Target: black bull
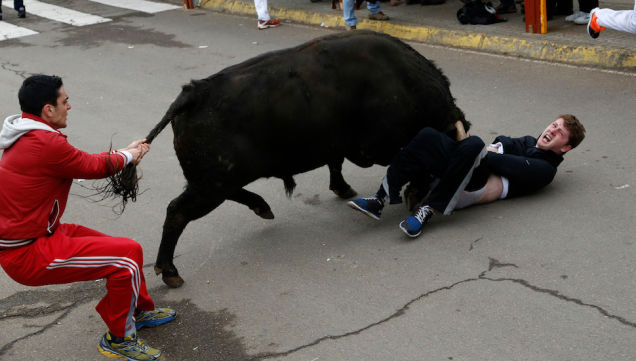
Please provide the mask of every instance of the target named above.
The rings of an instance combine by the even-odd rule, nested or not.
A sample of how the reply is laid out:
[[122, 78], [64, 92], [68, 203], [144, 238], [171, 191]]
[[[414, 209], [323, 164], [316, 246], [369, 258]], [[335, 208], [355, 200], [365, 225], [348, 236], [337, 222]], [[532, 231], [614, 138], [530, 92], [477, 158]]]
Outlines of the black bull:
[[174, 135], [174, 147], [187, 182], [185, 191], [169, 203], [155, 268], [156, 274], [163, 273], [163, 281], [171, 287], [179, 287], [183, 282], [173, 262], [174, 251], [179, 237], [188, 223], [207, 214], [228, 199], [244, 204], [263, 218], [274, 218], [269, 206], [262, 197], [242, 187], [262, 177], [278, 177], [284, 181], [286, 192], [290, 195], [295, 185], [293, 175], [309, 171], [327, 164], [330, 172], [330, 189], [344, 199], [356, 194], [342, 177], [341, 170], [344, 157], [360, 167], [369, 167], [375, 164], [388, 165], [394, 156], [422, 127], [430, 127], [455, 135], [455, 122], [460, 120], [468, 131], [469, 125], [450, 92], [448, 80], [436, 66], [405, 43], [386, 35], [359, 30], [318, 38], [293, 48], [267, 53], [225, 69], [203, 80], [194, 80], [187, 84], [159, 123], [147, 137], [149, 144], [168, 123], [172, 124]]

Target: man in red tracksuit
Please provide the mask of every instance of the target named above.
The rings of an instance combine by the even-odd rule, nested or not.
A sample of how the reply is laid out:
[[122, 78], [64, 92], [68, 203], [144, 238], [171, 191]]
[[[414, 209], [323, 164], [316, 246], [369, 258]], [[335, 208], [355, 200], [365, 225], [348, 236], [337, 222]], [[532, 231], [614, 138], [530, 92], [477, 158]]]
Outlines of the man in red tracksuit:
[[145, 345], [137, 336], [136, 330], [141, 327], [158, 325], [174, 320], [176, 312], [172, 309], [155, 307], [147, 292], [142, 268], [143, 254], [141, 246], [133, 240], [121, 237], [112, 237], [80, 225], [59, 223], [65, 209], [70, 188], [74, 178], [99, 179], [120, 172], [128, 162], [139, 163], [150, 148], [144, 139], [135, 141], [124, 149], [96, 154], [89, 154], [71, 146], [60, 130], [66, 127], [67, 112], [72, 108], [60, 77], [35, 74], [24, 81], [18, 93], [22, 114], [7, 117], [0, 132], [0, 148], [3, 152], [0, 162], [0, 264], [11, 278], [24, 285], [34, 286], [92, 280], [106, 278], [107, 295], [95, 307], [109, 328], [97, 348], [103, 355], [131, 360], [159, 360], [163, 352]]

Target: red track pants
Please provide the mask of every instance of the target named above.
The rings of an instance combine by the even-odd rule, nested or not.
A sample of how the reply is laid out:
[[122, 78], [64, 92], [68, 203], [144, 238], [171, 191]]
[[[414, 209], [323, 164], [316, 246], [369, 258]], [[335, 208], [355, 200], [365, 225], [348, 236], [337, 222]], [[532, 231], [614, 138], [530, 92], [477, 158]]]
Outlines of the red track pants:
[[107, 295], [97, 304], [96, 308], [112, 334], [118, 337], [128, 336], [135, 332], [135, 323], [134, 314], [136, 310], [154, 310], [154, 303], [148, 294], [142, 269], [143, 263], [143, 254], [141, 246], [133, 240], [121, 237], [112, 237], [80, 225], [68, 224], [60, 224], [52, 235], [39, 238], [31, 244], [14, 249], [0, 250], [0, 264], [7, 274], [18, 283], [30, 286], [68, 283], [106, 278]]

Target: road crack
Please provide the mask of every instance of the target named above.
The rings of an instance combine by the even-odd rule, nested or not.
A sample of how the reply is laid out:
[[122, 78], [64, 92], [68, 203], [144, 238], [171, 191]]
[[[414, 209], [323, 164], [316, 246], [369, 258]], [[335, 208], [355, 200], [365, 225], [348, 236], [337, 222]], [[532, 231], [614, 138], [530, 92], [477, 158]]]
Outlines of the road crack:
[[491, 282], [502, 282], [507, 281], [521, 285], [535, 292], [546, 294], [555, 297], [560, 300], [595, 309], [604, 316], [615, 320], [625, 325], [636, 328], [636, 323], [630, 321], [622, 317], [613, 314], [601, 307], [593, 304], [586, 303], [581, 300], [561, 294], [559, 291], [540, 287], [532, 284], [526, 280], [511, 278], [491, 278], [486, 276], [486, 273], [496, 268], [510, 267], [519, 268], [518, 266], [512, 263], [504, 263], [496, 259], [489, 257], [489, 264], [488, 269], [483, 271], [475, 278], [470, 278], [456, 282], [448, 286], [441, 287], [422, 294], [409, 301], [403, 306], [390, 315], [378, 321], [356, 330], [337, 335], [330, 335], [321, 337], [311, 342], [286, 351], [279, 352], [261, 353], [256, 355], [249, 359], [249, 361], [258, 361], [278, 357], [284, 357], [299, 351], [319, 344], [328, 340], [335, 340], [359, 334], [374, 327], [381, 325], [405, 314], [411, 305], [432, 295], [444, 291], [449, 291], [457, 286], [472, 282], [486, 281]]
[[55, 319], [49, 323], [43, 326], [35, 326], [40, 328], [37, 331], [30, 333], [18, 338], [11, 341], [0, 348], [0, 356], [2, 356], [13, 347], [14, 344], [23, 340], [43, 333], [52, 327], [60, 323], [60, 321], [66, 317], [79, 303], [76, 302], [66, 307], [63, 313]]
[[522, 279], [504, 278], [490, 278], [485, 276], [481, 276], [480, 279], [496, 282], [502, 282], [507, 281], [519, 284], [533, 291], [550, 295], [564, 301], [574, 303], [585, 307], [589, 307], [597, 310], [598, 312], [607, 317], [615, 320], [625, 325], [636, 328], [636, 323], [629, 321], [622, 317], [613, 314], [601, 307], [593, 304], [587, 303], [579, 299], [574, 298], [561, 294], [559, 291], [540, 287], [533, 285], [527, 281]]
[[479, 278], [472, 278], [460, 281], [459, 281], [447, 286], [442, 287], [422, 294], [408, 302], [403, 306], [390, 315], [378, 321], [356, 330], [338, 335], [332, 335], [324, 336], [309, 343], [284, 352], [270, 353], [261, 353], [249, 359], [249, 361], [257, 361], [275, 357], [287, 356], [298, 351], [314, 346], [326, 340], [335, 340], [346, 337], [359, 334], [374, 327], [385, 323], [393, 319], [404, 315], [411, 305], [425, 298], [441, 291], [450, 290], [458, 285], [470, 282], [479, 281]]
[[0, 63], [0, 68], [7, 71], [12, 72], [18, 76], [23, 79], [25, 79], [29, 76], [33, 75], [33, 74], [26, 71], [17, 70], [12, 68], [16, 67], [20, 64], [9, 63], [11, 62], [5, 62], [1, 64]]

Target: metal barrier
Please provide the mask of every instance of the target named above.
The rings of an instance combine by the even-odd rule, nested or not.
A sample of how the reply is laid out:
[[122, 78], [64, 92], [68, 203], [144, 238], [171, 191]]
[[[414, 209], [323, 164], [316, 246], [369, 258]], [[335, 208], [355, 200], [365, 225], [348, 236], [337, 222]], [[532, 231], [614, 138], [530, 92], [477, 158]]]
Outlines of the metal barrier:
[[524, 0], [525, 10], [525, 16], [526, 32], [545, 34], [547, 33], [547, 17], [546, 0]]

